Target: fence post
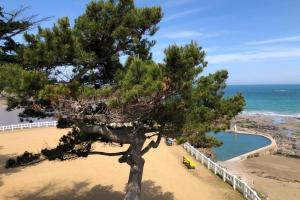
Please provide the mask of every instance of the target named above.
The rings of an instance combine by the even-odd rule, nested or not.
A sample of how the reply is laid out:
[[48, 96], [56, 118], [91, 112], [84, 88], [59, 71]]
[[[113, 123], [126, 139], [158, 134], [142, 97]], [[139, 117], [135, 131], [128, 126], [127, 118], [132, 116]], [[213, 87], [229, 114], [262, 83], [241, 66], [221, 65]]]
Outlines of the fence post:
[[208, 159], [207, 164], [207, 168], [210, 169], [210, 159], [208, 157], [207, 161]]
[[201, 162], [203, 165], [204, 161], [204, 157], [202, 153], [201, 155]]
[[247, 184], [245, 183], [243, 183], [243, 187], [244, 185], [243, 190], [243, 194], [246, 199], [247, 197]]
[[233, 176], [233, 189], [236, 190], [236, 176]]
[[223, 181], [226, 182], [226, 172], [224, 168], [223, 169]]
[[214, 169], [214, 173], [217, 174], [217, 164], [215, 162], [215, 164], [214, 167], [215, 165]]

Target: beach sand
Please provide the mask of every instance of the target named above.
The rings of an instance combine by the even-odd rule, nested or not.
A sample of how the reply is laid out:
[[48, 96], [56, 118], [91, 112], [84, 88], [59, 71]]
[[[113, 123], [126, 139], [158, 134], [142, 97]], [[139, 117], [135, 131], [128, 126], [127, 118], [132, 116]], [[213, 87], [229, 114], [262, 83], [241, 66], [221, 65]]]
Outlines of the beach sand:
[[249, 159], [242, 161], [228, 162], [221, 163], [224, 165], [231, 171], [240, 176], [250, 185], [255, 188], [258, 192], [262, 193], [267, 199], [274, 200], [300, 200], [300, 159], [291, 158], [282, 156], [274, 155], [267, 155], [265, 156], [257, 157]]
[[[22, 153], [26, 150], [37, 152], [44, 147], [52, 147], [56, 145], [58, 140], [62, 134], [66, 133], [66, 130], [61, 130], [54, 128], [44, 128], [40, 129], [32, 129], [0, 133], [0, 178], [0, 200], [60, 200], [64, 199], [87, 200], [97, 199], [106, 200], [115, 200], [124, 198], [124, 189], [127, 182], [129, 171], [129, 165], [118, 163], [118, 157], [95, 156], [62, 162], [58, 161], [46, 161], [36, 165], [23, 168], [11, 169], [7, 170], [3, 168], [3, 164], [8, 157]], [[161, 145], [156, 149], [152, 150], [145, 155], [145, 166], [143, 178], [142, 195], [142, 200], [171, 200], [175, 199], [184, 200], [190, 199], [205, 200], [242, 200], [242, 196], [219, 178], [198, 163], [195, 171], [188, 170], [181, 162], [182, 156], [187, 154], [181, 146], [175, 146], [169, 147], [162, 141]], [[95, 149], [105, 151], [120, 151], [120, 147], [109, 145], [97, 144]]]
[[6, 107], [6, 102], [5, 98], [0, 97], [0, 107]]

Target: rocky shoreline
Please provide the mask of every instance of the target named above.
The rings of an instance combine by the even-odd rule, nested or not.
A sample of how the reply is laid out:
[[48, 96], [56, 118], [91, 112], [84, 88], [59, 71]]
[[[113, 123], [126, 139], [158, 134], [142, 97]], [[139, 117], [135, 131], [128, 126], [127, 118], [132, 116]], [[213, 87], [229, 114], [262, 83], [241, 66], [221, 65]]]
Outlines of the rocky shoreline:
[[259, 114], [243, 114], [245, 113], [239, 115], [234, 119], [232, 123], [236, 125], [238, 130], [243, 131], [247, 131], [263, 133], [267, 134], [274, 138], [278, 147], [276, 153], [281, 155], [293, 157], [300, 158], [300, 118], [294, 117], [274, 116]]

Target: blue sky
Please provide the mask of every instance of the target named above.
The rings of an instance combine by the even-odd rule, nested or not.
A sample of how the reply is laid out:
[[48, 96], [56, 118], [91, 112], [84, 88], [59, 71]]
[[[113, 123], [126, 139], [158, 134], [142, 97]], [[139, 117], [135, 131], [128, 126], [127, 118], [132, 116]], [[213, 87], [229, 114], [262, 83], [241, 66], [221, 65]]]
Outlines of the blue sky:
[[[164, 56], [162, 50], [170, 44], [178, 44], [182, 45], [194, 40], [198, 42], [207, 52], [207, 58], [209, 65], [204, 73], [210, 73], [220, 69], [228, 69], [229, 77], [228, 84], [300, 84], [300, 0], [250, 0], [246, 1], [238, 0], [137, 0], [136, 3], [139, 7], [146, 6], [159, 5], [163, 7], [164, 17], [162, 21], [159, 25], [160, 29], [154, 38], [158, 41], [156, 45], [153, 49], [153, 53], [155, 61], [162, 61]], [[40, 25], [49, 27], [56, 21], [58, 17], [67, 16], [73, 21], [77, 16], [84, 12], [85, 5], [89, 0], [1, 0], [0, 5], [10, 10], [18, 8], [22, 5], [32, 7], [26, 12], [29, 14], [37, 14], [41, 17], [53, 16], [52, 20], [45, 22]]]

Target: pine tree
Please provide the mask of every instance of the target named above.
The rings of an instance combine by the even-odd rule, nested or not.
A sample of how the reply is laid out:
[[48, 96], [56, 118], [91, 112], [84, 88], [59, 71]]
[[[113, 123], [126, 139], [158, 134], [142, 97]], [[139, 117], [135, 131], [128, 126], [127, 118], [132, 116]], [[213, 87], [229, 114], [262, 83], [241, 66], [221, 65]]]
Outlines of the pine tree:
[[[59, 126], [73, 126], [72, 131], [61, 138], [57, 147], [52, 149], [43, 149], [40, 154], [25, 154], [19, 158], [22, 162], [10, 159], [7, 166], [12, 167], [27, 164], [31, 164], [36, 160], [48, 159], [53, 160], [64, 160], [93, 155], [119, 156], [119, 163], [126, 163], [130, 166], [130, 170], [125, 199], [130, 200], [140, 200], [141, 185], [144, 163], [143, 155], [151, 149], [159, 146], [162, 137], [176, 137], [181, 142], [187, 141], [198, 147], [211, 147], [221, 144], [215, 138], [206, 136], [207, 132], [227, 129], [232, 118], [242, 111], [244, 104], [244, 100], [240, 93], [232, 97], [225, 97], [224, 92], [228, 75], [227, 71], [223, 70], [206, 76], [201, 73], [208, 64], [205, 60], [205, 51], [194, 42], [183, 46], [172, 45], [165, 49], [165, 57], [163, 63], [157, 63], [151, 59], [150, 48], [155, 43], [146, 37], [153, 35], [158, 29], [157, 25], [162, 16], [161, 9], [157, 7], [143, 8], [136, 8], [133, 1], [129, 0], [94, 1], [88, 4], [85, 13], [76, 19], [74, 27], [70, 27], [68, 19], [63, 17], [50, 29], [39, 28], [39, 33], [35, 35], [26, 34], [27, 45], [23, 49], [21, 55], [23, 62], [22, 74], [18, 80], [24, 84], [21, 88], [16, 84], [9, 84], [5, 89], [13, 100], [15, 106], [23, 106], [37, 110], [42, 113], [54, 114], [59, 117]], [[105, 142], [116, 143], [121, 145], [128, 144], [129, 148], [123, 152], [112, 153], [108, 152], [98, 152], [93, 149], [93, 142]], [[67, 65], [73, 67], [73, 75], [64, 80], [58, 79], [59, 75], [63, 75], [59, 68]], [[123, 53], [129, 56], [125, 64], [120, 64], [119, 58]], [[96, 81], [101, 82], [99, 89], [93, 86]], [[145, 148], [144, 145], [148, 139], [152, 140]]]

